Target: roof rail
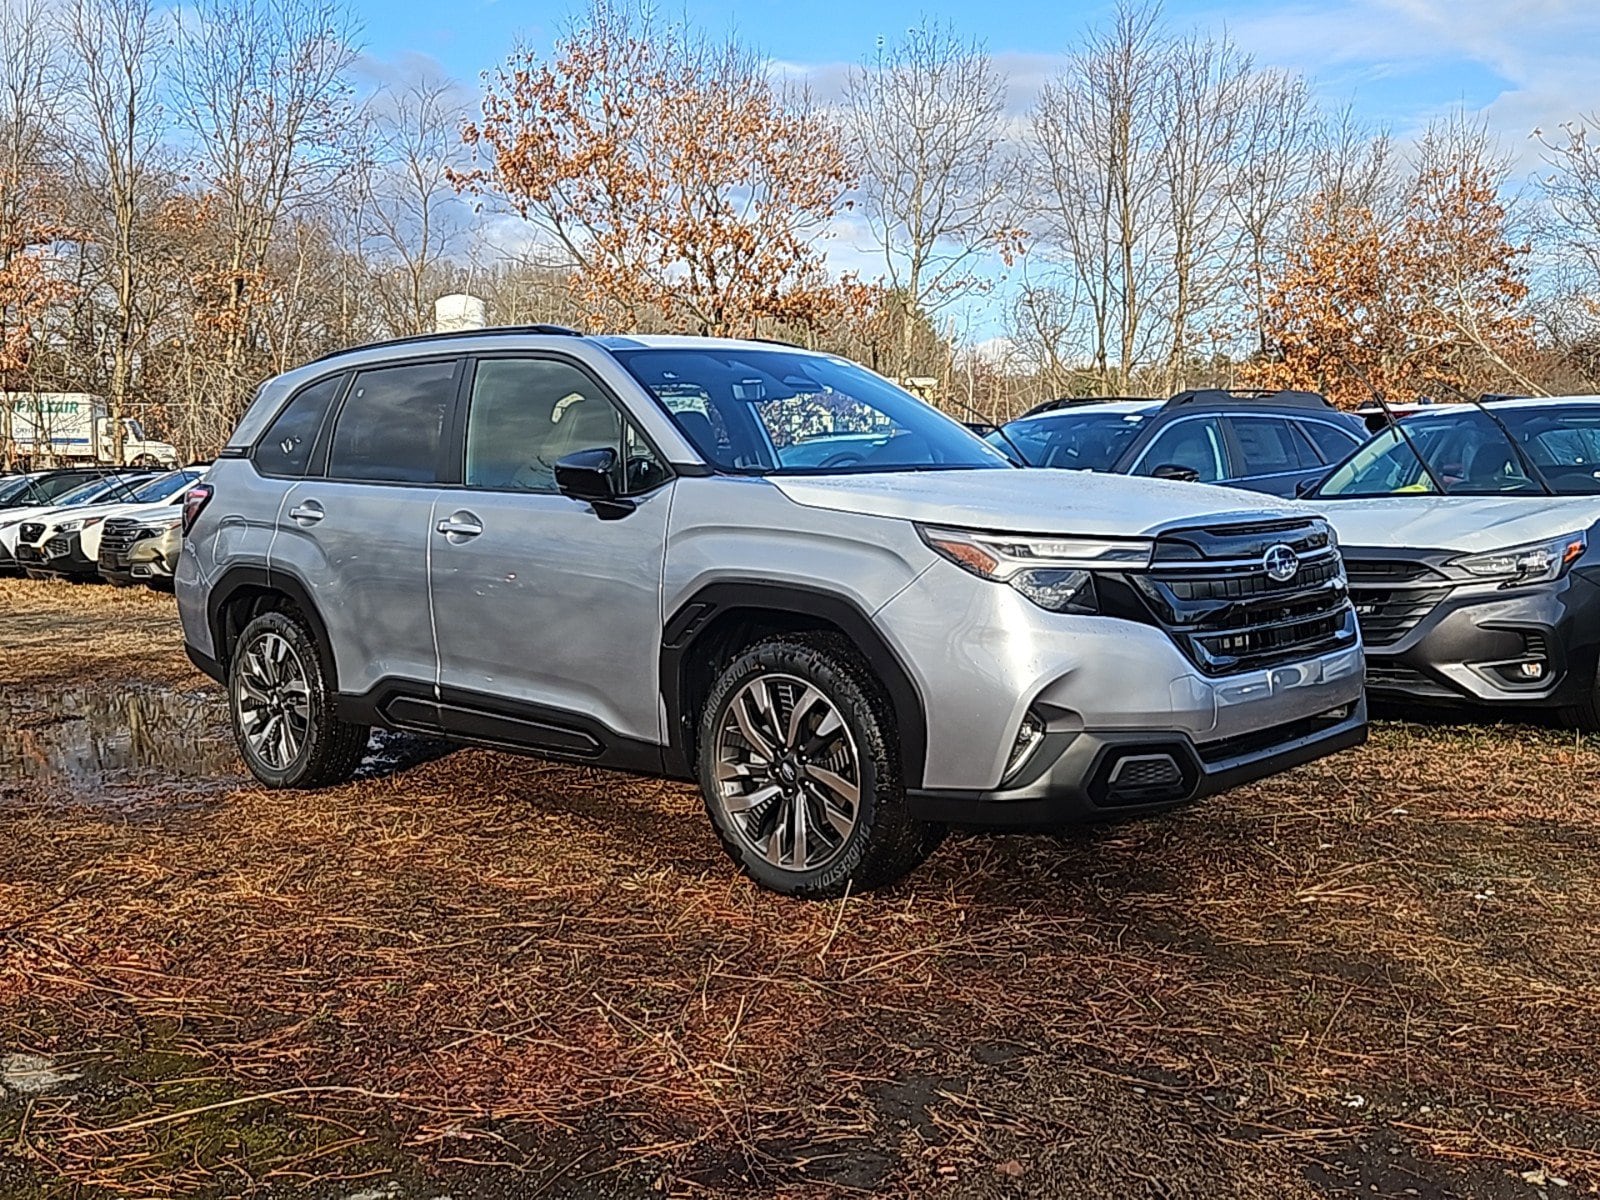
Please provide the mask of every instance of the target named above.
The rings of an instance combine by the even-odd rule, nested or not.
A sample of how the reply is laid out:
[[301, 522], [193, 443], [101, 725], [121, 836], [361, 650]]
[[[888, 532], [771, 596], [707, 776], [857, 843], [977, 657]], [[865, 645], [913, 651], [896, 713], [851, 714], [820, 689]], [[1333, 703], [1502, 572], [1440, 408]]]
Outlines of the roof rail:
[[1142, 402], [1157, 403], [1158, 398], [1146, 396], [1089, 396], [1087, 397], [1063, 397], [1044, 402], [1026, 411], [1022, 417], [1030, 417], [1066, 408], [1104, 403], [1121, 402]]
[[1227, 406], [1243, 402], [1256, 402], [1287, 407], [1325, 409], [1333, 407], [1327, 399], [1318, 393], [1300, 390], [1206, 388], [1186, 390], [1175, 395], [1167, 401], [1165, 407], [1180, 407], [1190, 405], [1204, 405]]
[[1479, 402], [1486, 404], [1526, 399], [1531, 398], [1525, 395], [1513, 394], [1504, 394], [1484, 393], [1479, 397]]
[[524, 334], [577, 337], [581, 338], [587, 336], [581, 331], [562, 325], [543, 323], [484, 327], [413, 335], [348, 347], [325, 354], [314, 360], [318, 362], [362, 350], [395, 347], [496, 334]]

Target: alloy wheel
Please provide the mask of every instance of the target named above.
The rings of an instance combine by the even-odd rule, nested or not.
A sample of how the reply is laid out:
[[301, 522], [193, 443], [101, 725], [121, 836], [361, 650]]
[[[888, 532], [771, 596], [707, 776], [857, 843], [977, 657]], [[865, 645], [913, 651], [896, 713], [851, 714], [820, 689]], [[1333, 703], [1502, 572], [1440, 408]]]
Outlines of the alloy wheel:
[[859, 821], [861, 796], [860, 760], [853, 736], [835, 704], [817, 686], [793, 675], [769, 672], [750, 679], [733, 693], [718, 732], [715, 763], [717, 799], [738, 836], [768, 863], [788, 871], [813, 871], [828, 864], [843, 850]]
[[251, 753], [271, 770], [287, 770], [299, 754], [309, 734], [311, 718], [310, 689], [306, 669], [294, 647], [280, 634], [268, 631], [245, 646], [236, 679], [234, 700], [242, 733]]

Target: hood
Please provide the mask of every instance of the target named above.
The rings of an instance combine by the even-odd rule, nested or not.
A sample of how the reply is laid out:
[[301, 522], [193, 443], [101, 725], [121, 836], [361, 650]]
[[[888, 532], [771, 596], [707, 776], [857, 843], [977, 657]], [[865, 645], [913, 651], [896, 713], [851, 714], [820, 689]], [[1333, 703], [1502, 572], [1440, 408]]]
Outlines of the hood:
[[1420, 495], [1363, 499], [1319, 499], [1319, 508], [1334, 527], [1343, 546], [1431, 549], [1475, 554], [1553, 538], [1589, 527], [1600, 518], [1600, 496], [1558, 497], [1532, 496], [1504, 497], [1442, 497]]
[[1077, 471], [1046, 469], [975, 469], [816, 476], [774, 476], [768, 478], [789, 500], [805, 506], [940, 525], [1003, 532], [1120, 537], [1150, 536], [1164, 530], [1223, 520], [1257, 520], [1314, 514], [1305, 506], [1269, 501], [1252, 493], [1198, 484]]

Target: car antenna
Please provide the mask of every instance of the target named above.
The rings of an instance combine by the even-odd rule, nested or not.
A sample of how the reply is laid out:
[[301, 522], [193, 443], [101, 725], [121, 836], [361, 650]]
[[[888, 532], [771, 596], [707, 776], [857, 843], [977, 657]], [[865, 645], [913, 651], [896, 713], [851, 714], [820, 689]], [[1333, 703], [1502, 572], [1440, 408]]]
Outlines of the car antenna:
[[1465, 402], [1471, 404], [1490, 420], [1503, 435], [1529, 477], [1537, 482], [1546, 496], [1553, 496], [1557, 494], [1542, 471], [1533, 461], [1500, 418], [1479, 398], [1474, 398], [1445, 380], [1436, 380], [1438, 384]]
[[1439, 495], [1449, 495], [1442, 481], [1417, 446], [1382, 394], [1365, 371], [1357, 365], [1335, 345], [1332, 350], [1342, 363], [1362, 381], [1414, 456]]

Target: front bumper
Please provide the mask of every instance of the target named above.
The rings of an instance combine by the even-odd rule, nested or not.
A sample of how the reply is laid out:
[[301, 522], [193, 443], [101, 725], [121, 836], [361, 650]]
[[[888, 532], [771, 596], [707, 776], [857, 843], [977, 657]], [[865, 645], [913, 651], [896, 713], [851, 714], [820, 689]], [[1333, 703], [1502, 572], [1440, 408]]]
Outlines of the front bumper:
[[97, 569], [95, 561], [87, 557], [83, 551], [79, 533], [55, 534], [38, 545], [19, 543], [14, 552], [18, 566], [29, 570], [74, 575], [93, 575]]
[[1367, 712], [1364, 698], [1330, 711], [1279, 726], [1209, 743], [1195, 743], [1181, 732], [1109, 733], [1080, 732], [1047, 735], [1019, 779], [1002, 789], [979, 791], [920, 789], [909, 793], [911, 812], [924, 819], [959, 825], [1018, 830], [1036, 830], [1157, 813], [1290, 769], [1367, 741]]
[[[1093, 816], [1102, 806], [1091, 793], [1100, 765], [1130, 745], [1167, 747], [1189, 785], [1151, 803], [1165, 808], [1252, 778], [1355, 743], [1363, 737], [1363, 655], [1359, 643], [1276, 666], [1224, 676], [1203, 675], [1160, 627], [1106, 616], [1073, 616], [1046, 612], [1013, 590], [937, 564], [876, 612], [874, 620], [912, 676], [926, 709], [927, 749], [922, 778], [907, 780], [916, 806], [963, 823], [1036, 824], [1054, 812]], [[1025, 719], [1044, 730], [1043, 741], [1019, 767], [1011, 760]], [[998, 812], [1010, 802], [1036, 803], [1052, 813]], [[1110, 806], [1122, 813], [1137, 808], [1121, 800]], [[985, 808], [954, 817], [951, 808]]]
[[[1480, 584], [1455, 587], [1394, 644], [1368, 648], [1367, 685], [1374, 697], [1392, 696], [1443, 702], [1551, 707], [1578, 703], [1595, 685], [1600, 648], [1600, 568], [1579, 568], [1556, 582], [1508, 590]], [[1523, 674], [1523, 664], [1539, 664], [1538, 675]]]

